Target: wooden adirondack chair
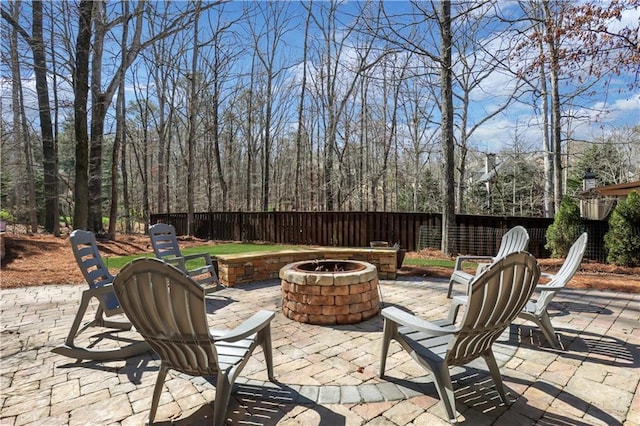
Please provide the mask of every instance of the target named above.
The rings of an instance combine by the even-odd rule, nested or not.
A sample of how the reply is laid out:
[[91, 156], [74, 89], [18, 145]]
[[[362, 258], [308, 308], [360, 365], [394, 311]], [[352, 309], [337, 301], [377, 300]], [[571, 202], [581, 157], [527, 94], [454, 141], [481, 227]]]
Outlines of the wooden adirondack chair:
[[[192, 278], [205, 289], [206, 294], [224, 288], [221, 284], [218, 277], [218, 271], [217, 260], [213, 258], [207, 253], [199, 253], [184, 255], [181, 253], [176, 236], [175, 229], [172, 225], [163, 223], [157, 223], [149, 228], [149, 233], [154, 251], [157, 258], [172, 265], [177, 267]], [[196, 268], [188, 269], [187, 263], [192, 260], [198, 260], [204, 264]]]
[[497, 390], [503, 401], [507, 402], [500, 372], [492, 350], [493, 344], [523, 308], [534, 290], [540, 276], [540, 272], [536, 259], [527, 252], [518, 252], [509, 254], [493, 263], [472, 280], [463, 318], [459, 323], [454, 322], [460, 305], [452, 303], [448, 318], [437, 322], [429, 322], [395, 307], [384, 308], [381, 313], [384, 319], [384, 330], [379, 377], [384, 377], [387, 356], [391, 340], [396, 340], [410, 355], [420, 365], [431, 372], [439, 395], [451, 422], [457, 422], [454, 392], [448, 367], [466, 364], [479, 357], [483, 357], [490, 371]]
[[[101, 257], [97, 246], [94, 234], [88, 231], [74, 229], [69, 238], [76, 262], [89, 286], [82, 294], [80, 305], [65, 343], [54, 348], [52, 352], [80, 360], [112, 360], [125, 359], [152, 350], [144, 341], [134, 342], [128, 345], [111, 349], [95, 349], [75, 346], [75, 338], [90, 327], [103, 327], [118, 330], [131, 330], [131, 324], [127, 321], [111, 321], [104, 318], [123, 314], [122, 310], [113, 290], [112, 284], [114, 277], [110, 274]], [[99, 302], [94, 319], [81, 326], [85, 314], [91, 300], [94, 296]]]
[[516, 226], [508, 231], [503, 235], [499, 249], [495, 256], [481, 256], [465, 255], [457, 257], [453, 272], [450, 278], [447, 297], [452, 298], [452, 289], [454, 283], [464, 284], [466, 287], [471, 282], [474, 276], [462, 270], [463, 261], [480, 261], [475, 275], [478, 274], [491, 263], [503, 257], [509, 253], [526, 250], [530, 239], [528, 233], [524, 227], [520, 226]]
[[542, 276], [551, 280], [547, 284], [536, 286], [536, 290], [541, 292], [539, 296], [536, 300], [530, 300], [519, 314], [518, 317], [531, 321], [537, 324], [543, 333], [546, 339], [553, 347], [558, 348], [559, 346], [555, 330], [552, 324], [547, 310], [550, 303], [556, 293], [564, 288], [573, 277], [577, 271], [583, 258], [586, 247], [588, 237], [586, 231], [576, 240], [570, 249], [564, 262], [557, 274], [542, 273]]
[[262, 346], [267, 366], [268, 379], [273, 381], [273, 370], [270, 323], [276, 314], [269, 311], [259, 311], [232, 330], [210, 330], [208, 326], [203, 288], [177, 268], [156, 259], [142, 258], [133, 261], [124, 267], [114, 281], [113, 286], [125, 312], [137, 329], [162, 360], [154, 389], [148, 423], [153, 422], [167, 372], [171, 369], [193, 376], [217, 376], [213, 425], [223, 425], [233, 384], [257, 345]]

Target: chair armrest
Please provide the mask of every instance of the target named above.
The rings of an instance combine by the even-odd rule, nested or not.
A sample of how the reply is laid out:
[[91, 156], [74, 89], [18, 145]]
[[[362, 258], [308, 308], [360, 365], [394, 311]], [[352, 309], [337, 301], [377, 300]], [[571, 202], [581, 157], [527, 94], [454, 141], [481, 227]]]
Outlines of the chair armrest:
[[461, 306], [466, 306], [468, 302], [468, 296], [456, 296], [452, 299], [448, 315], [447, 320], [450, 324], [454, 324], [456, 322], [458, 313]]
[[162, 260], [162, 261], [173, 266], [175, 266], [179, 269], [184, 272], [186, 271], [186, 265], [185, 258], [183, 257], [164, 257], [160, 259]]
[[428, 333], [434, 336], [442, 336], [454, 333], [456, 330], [451, 327], [440, 327], [428, 321], [423, 320], [411, 314], [394, 307], [389, 307], [384, 309], [383, 309], [381, 313], [383, 317], [395, 323], [420, 331]]
[[115, 294], [114, 289], [112, 282], [104, 281], [98, 286], [88, 288], [82, 291], [90, 294], [95, 297], [111, 293]]
[[466, 306], [468, 302], [468, 296], [455, 296], [452, 300], [452, 306]]
[[191, 254], [183, 255], [182, 258], [186, 261], [184, 262], [191, 260], [199, 258], [204, 258], [204, 259], [207, 264], [211, 264], [212, 262], [211, 256], [207, 253], [193, 253], [195, 254]]
[[557, 286], [541, 285], [537, 285], [535, 288], [536, 291], [556, 291], [556, 292], [561, 290], [564, 288], [561, 286]]
[[274, 312], [265, 310], [261, 310], [232, 330], [221, 336], [213, 337], [213, 341], [217, 342], [221, 341], [232, 342], [238, 341], [258, 332], [269, 325], [271, 321], [275, 316]]
[[481, 260], [489, 260], [493, 262], [494, 257], [490, 256], [478, 256], [468, 255], [464, 255], [462, 256], [458, 256], [456, 259], [455, 265], [454, 267], [454, 271], [461, 270], [462, 268], [462, 264], [464, 261]]
[[452, 273], [451, 278], [450, 276], [451, 281], [456, 282], [462, 284], [469, 285], [475, 276], [461, 270], [457, 270]]

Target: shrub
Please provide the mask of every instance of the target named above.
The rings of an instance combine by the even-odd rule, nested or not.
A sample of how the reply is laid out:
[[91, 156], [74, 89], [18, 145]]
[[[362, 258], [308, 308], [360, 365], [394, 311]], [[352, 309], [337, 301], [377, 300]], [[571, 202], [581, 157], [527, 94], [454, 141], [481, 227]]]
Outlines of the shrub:
[[14, 220], [13, 215], [8, 210], [2, 209], [0, 211], [0, 220], [3, 220], [9, 222], [13, 222]]
[[635, 190], [628, 195], [627, 199], [619, 202], [609, 218], [609, 230], [605, 236], [605, 244], [608, 254], [607, 261], [622, 266], [640, 266], [640, 196]]
[[549, 226], [546, 232], [546, 236], [547, 242], [544, 247], [552, 252], [552, 257], [565, 257], [572, 245], [582, 232], [582, 225], [579, 207], [575, 199], [566, 196], [562, 201], [558, 212], [556, 213], [553, 224]]

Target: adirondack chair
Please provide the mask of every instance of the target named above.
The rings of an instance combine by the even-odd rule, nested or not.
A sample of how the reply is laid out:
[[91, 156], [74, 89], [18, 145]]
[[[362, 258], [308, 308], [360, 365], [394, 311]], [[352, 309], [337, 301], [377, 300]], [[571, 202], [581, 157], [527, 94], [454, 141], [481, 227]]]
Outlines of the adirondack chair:
[[[213, 258], [207, 253], [199, 253], [184, 255], [181, 253], [176, 236], [175, 229], [172, 225], [163, 223], [157, 223], [149, 228], [149, 233], [154, 251], [156, 257], [161, 260], [177, 267], [192, 278], [205, 289], [206, 293], [210, 293], [219, 290], [223, 288], [218, 278], [218, 269], [217, 260]], [[198, 259], [203, 265], [192, 269], [188, 269], [187, 262]]]
[[[94, 234], [88, 231], [74, 229], [69, 238], [75, 259], [90, 288], [83, 291], [79, 308], [64, 344], [60, 345], [51, 350], [55, 353], [80, 360], [115, 360], [124, 359], [150, 351], [152, 349], [143, 341], [133, 342], [128, 345], [111, 349], [95, 349], [76, 346], [75, 341], [76, 337], [90, 327], [102, 327], [125, 331], [131, 329], [131, 324], [127, 321], [111, 321], [104, 318], [123, 314], [118, 300], [115, 295], [112, 285], [114, 277], [110, 274], [101, 257], [97, 246]], [[90, 302], [95, 297], [99, 302], [94, 319], [81, 326]]]
[[537, 324], [543, 333], [546, 339], [553, 347], [558, 348], [559, 346], [555, 330], [552, 324], [547, 310], [550, 303], [556, 293], [566, 287], [567, 283], [571, 280], [577, 271], [583, 258], [588, 238], [586, 231], [576, 240], [570, 249], [564, 262], [557, 274], [542, 273], [542, 277], [550, 279], [548, 283], [536, 286], [536, 290], [541, 292], [537, 300], [530, 300], [519, 314], [518, 317], [531, 321]]
[[492, 345], [523, 308], [533, 292], [540, 275], [540, 271], [535, 258], [527, 252], [518, 252], [509, 254], [493, 263], [471, 281], [463, 318], [456, 324], [455, 319], [459, 305], [453, 303], [447, 319], [434, 322], [430, 322], [395, 307], [384, 308], [381, 313], [384, 319], [383, 341], [381, 354], [380, 377], [384, 377], [387, 356], [391, 340], [396, 340], [419, 365], [431, 372], [439, 395], [450, 421], [456, 422], [457, 418], [453, 388], [448, 367], [466, 364], [479, 357], [484, 358], [502, 401], [507, 402], [500, 372], [492, 350]]
[[508, 231], [503, 235], [499, 249], [495, 256], [479, 256], [469, 255], [457, 256], [453, 272], [450, 278], [447, 297], [452, 298], [452, 291], [454, 283], [464, 284], [467, 287], [475, 275], [462, 271], [463, 262], [468, 261], [480, 261], [477, 268], [475, 276], [478, 274], [490, 264], [510, 253], [520, 251], [526, 250], [529, 242], [529, 235], [525, 228], [521, 226], [516, 226]]
[[171, 369], [193, 376], [217, 376], [213, 424], [223, 426], [233, 384], [257, 345], [261, 345], [266, 362], [268, 379], [273, 382], [273, 370], [270, 323], [276, 314], [269, 311], [259, 311], [231, 331], [209, 329], [205, 306], [204, 289], [193, 280], [175, 267], [153, 258], [142, 258], [133, 261], [124, 267], [114, 280], [113, 286], [124, 310], [134, 325], [160, 358], [161, 362], [153, 394], [148, 423], [153, 423], [167, 372]]

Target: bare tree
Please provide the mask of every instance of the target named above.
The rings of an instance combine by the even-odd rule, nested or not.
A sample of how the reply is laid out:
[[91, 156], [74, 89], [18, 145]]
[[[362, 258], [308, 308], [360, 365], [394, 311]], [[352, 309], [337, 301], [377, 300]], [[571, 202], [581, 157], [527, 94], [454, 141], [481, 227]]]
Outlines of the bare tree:
[[302, 206], [301, 201], [301, 192], [302, 188], [301, 181], [303, 147], [302, 146], [304, 134], [308, 140], [308, 134], [303, 118], [307, 85], [307, 65], [309, 34], [309, 29], [311, 22], [311, 13], [313, 5], [312, 0], [308, 4], [305, 22], [304, 38], [302, 56], [302, 75], [301, 79], [296, 133], [295, 146], [296, 157], [295, 164], [294, 189], [294, 205], [296, 210], [300, 210]]
[[79, 6], [79, 18], [74, 71], [73, 77], [74, 93], [74, 123], [76, 143], [75, 160], [74, 210], [73, 225], [75, 229], [87, 229], [89, 209], [88, 194], [88, 178], [89, 136], [87, 126], [87, 107], [89, 88], [89, 64], [91, 40], [91, 28], [94, 2], [89, 0], [82, 0]]
[[289, 12], [289, 3], [268, 2], [264, 3], [257, 2], [253, 5], [260, 18], [255, 20], [256, 25], [250, 26], [251, 35], [255, 52], [255, 56], [260, 64], [264, 79], [264, 87], [261, 92], [263, 96], [263, 108], [261, 122], [263, 124], [261, 133], [263, 142], [262, 147], [262, 210], [266, 212], [269, 208], [269, 194], [271, 167], [271, 157], [273, 141], [272, 126], [274, 118], [273, 114], [276, 94], [276, 81], [288, 65], [282, 62], [284, 58], [280, 51], [284, 37], [293, 29]]
[[[563, 196], [562, 181], [562, 144], [560, 98], [559, 80], [560, 68], [560, 38], [557, 30], [558, 26], [556, 19], [560, 19], [563, 10], [551, 10], [552, 6], [548, 0], [542, 0], [542, 4], [544, 25], [544, 38], [548, 48], [549, 70], [549, 74], [551, 86], [551, 143], [553, 147], [554, 193], [554, 203], [556, 211], [558, 210]], [[565, 4], [561, 3], [558, 7], [563, 8]]]
[[[333, 1], [317, 5], [317, 11], [311, 15], [314, 23], [321, 35], [322, 46], [318, 62], [314, 64], [316, 91], [323, 113], [324, 139], [323, 165], [325, 197], [325, 210], [333, 210], [336, 206], [339, 199], [339, 185], [336, 181], [336, 174], [338, 155], [338, 126], [360, 78], [362, 73], [374, 63], [369, 57], [372, 51], [373, 37], [351, 44], [351, 36], [357, 31], [358, 19], [346, 28], [340, 27], [338, 17], [338, 2]], [[356, 48], [356, 55], [355, 63], [348, 63], [346, 56], [352, 46]]]
[[[480, 7], [483, 4], [469, 4], [468, 9], [459, 11], [457, 15], [451, 16], [451, 2], [447, 0], [439, 2], [412, 2], [413, 11], [401, 16], [396, 16], [385, 10], [381, 33], [387, 41], [434, 62], [439, 67], [440, 109], [440, 121], [443, 183], [442, 190], [442, 253], [452, 253], [452, 246], [449, 239], [449, 233], [455, 224], [455, 220], [454, 141], [452, 35], [452, 21]], [[408, 20], [408, 24], [398, 25], [397, 19]], [[420, 28], [427, 23], [433, 24], [429, 28]], [[431, 36], [433, 40], [426, 40], [427, 35]], [[381, 3], [383, 10], [385, 5]]]
[[[92, 49], [91, 88], [92, 92], [91, 139], [89, 158], [88, 180], [89, 202], [88, 210], [89, 214], [88, 223], [92, 230], [97, 232], [102, 230], [102, 146], [106, 113], [117, 88], [127, 69], [133, 62], [140, 52], [161, 39], [172, 35], [180, 31], [193, 22], [195, 7], [189, 4], [185, 10], [177, 10], [161, 32], [149, 35], [145, 40], [142, 39], [143, 29], [145, 25], [145, 7], [151, 7], [143, 2], [139, 2], [131, 13], [126, 15], [122, 13], [109, 20], [103, 2], [96, 2], [95, 29], [93, 35], [89, 29], [88, 37], [93, 36]], [[120, 24], [125, 25], [132, 25], [131, 39], [127, 48], [122, 50], [124, 59], [114, 72], [112, 78], [103, 90], [102, 85], [102, 57], [106, 35], [111, 29]], [[205, 10], [216, 6], [220, 3], [216, 1], [207, 4], [200, 10]], [[154, 5], [159, 7], [161, 2]]]
[[491, 6], [475, 11], [472, 15], [461, 15], [456, 25], [456, 36], [453, 41], [457, 59], [454, 68], [454, 79], [458, 90], [454, 91], [454, 99], [457, 100], [456, 113], [458, 119], [456, 127], [458, 131], [457, 143], [458, 151], [457, 159], [458, 163], [457, 167], [458, 173], [456, 197], [456, 209], [459, 214], [465, 213], [465, 191], [467, 183], [467, 168], [470, 139], [475, 132], [492, 119], [504, 111], [517, 99], [522, 83], [514, 78], [510, 93], [506, 93], [507, 85], [501, 80], [501, 88], [495, 88], [505, 92], [500, 98], [496, 97], [495, 105], [490, 110], [470, 118], [469, 114], [474, 102], [473, 96], [482, 96], [487, 89], [484, 84], [490, 79], [497, 76], [512, 77], [506, 61], [513, 47], [503, 31], [492, 34], [485, 34], [485, 28], [495, 23], [495, 14], [490, 14]]
[[[12, 84], [13, 133], [14, 149], [10, 150], [12, 157], [14, 157], [19, 168], [24, 162], [24, 172], [26, 192], [19, 190], [16, 184], [16, 201], [19, 206], [26, 204], [29, 220], [27, 229], [37, 233], [38, 225], [32, 149], [24, 102], [24, 96], [18, 51], [18, 31], [14, 25], [9, 38], [10, 62], [11, 66]], [[18, 1], [9, 5], [12, 19], [17, 23], [19, 15], [21, 2]], [[13, 172], [14, 176], [18, 177], [23, 174]]]
[[[126, 142], [126, 119], [125, 115], [126, 111], [125, 79], [121, 78], [118, 88], [116, 103], [116, 132], [112, 149], [111, 162], [111, 189], [108, 232], [112, 240], [116, 240], [116, 231], [118, 207], [118, 161], [121, 148]], [[124, 26], [122, 33], [121, 42], [123, 49], [126, 49], [128, 34], [128, 27]], [[126, 1], [123, 5], [125, 15], [129, 15], [129, 5]], [[127, 231], [131, 232], [129, 220], [127, 222]], [[127, 61], [123, 55], [122, 62]], [[123, 155], [127, 152], [123, 148]], [[121, 66], [126, 67], [125, 62]]]
[[193, 235], [194, 231], [194, 169], [197, 122], [199, 92], [198, 88], [200, 75], [198, 71], [199, 51], [199, 27], [201, 2], [198, 0], [195, 7], [195, 15], [193, 29], [193, 48], [191, 52], [191, 73], [186, 75], [189, 84], [188, 109], [188, 117], [187, 156], [187, 229], [188, 235]]
[[[226, 126], [232, 126], [226, 134], [230, 137], [235, 134], [235, 123], [231, 114], [226, 117], [231, 119], [226, 122], [223, 118], [228, 96], [232, 95], [235, 91], [228, 88], [230, 82], [239, 75], [232, 72], [234, 66], [245, 49], [235, 31], [237, 26], [245, 17], [243, 13], [237, 15], [225, 14], [226, 9], [222, 8], [214, 18], [209, 17], [209, 27], [212, 32], [208, 40], [202, 42], [203, 53], [204, 71], [209, 72], [206, 102], [205, 138], [207, 142], [205, 159], [206, 173], [205, 177], [208, 198], [207, 203], [208, 211], [219, 209], [227, 210], [229, 206], [229, 184], [227, 174], [232, 174], [234, 168], [225, 167], [225, 163], [229, 162], [231, 158], [225, 159], [224, 154], [233, 155], [234, 144], [228, 145], [229, 152], [224, 152], [222, 136]], [[222, 202], [215, 202], [214, 189], [217, 184], [221, 193]]]
[[43, 10], [41, 1], [33, 1], [32, 6], [32, 35], [28, 34], [13, 17], [2, 8], [0, 9], [2, 17], [24, 38], [32, 49], [33, 57], [33, 65], [36, 83], [36, 88], [42, 142], [44, 165], [45, 225], [45, 229], [57, 236], [60, 236], [59, 221], [58, 186], [58, 167], [57, 148], [55, 144], [51, 115], [51, 106], [49, 100], [49, 92], [47, 80], [47, 64], [45, 50], [45, 44], [43, 36]]

